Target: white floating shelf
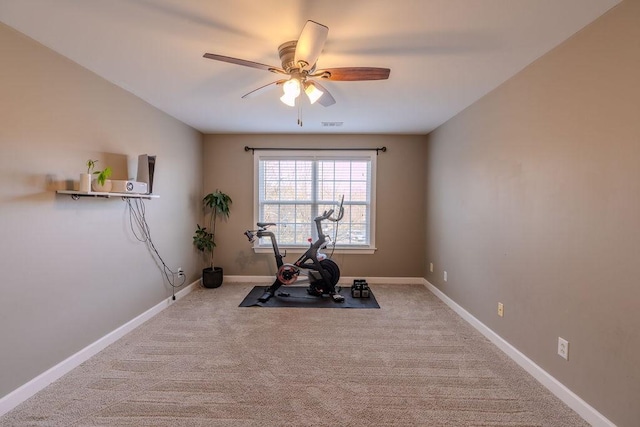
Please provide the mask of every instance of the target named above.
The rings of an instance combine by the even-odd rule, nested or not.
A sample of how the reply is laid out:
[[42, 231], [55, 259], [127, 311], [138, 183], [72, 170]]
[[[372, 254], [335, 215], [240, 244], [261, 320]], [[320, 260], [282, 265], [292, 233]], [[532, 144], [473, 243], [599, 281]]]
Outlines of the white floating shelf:
[[77, 200], [81, 197], [92, 197], [109, 198], [113, 197], [130, 198], [150, 199], [159, 198], [159, 195], [147, 194], [124, 193], [106, 192], [85, 192], [66, 190], [57, 190], [56, 193], [59, 194], [69, 195], [75, 200]]

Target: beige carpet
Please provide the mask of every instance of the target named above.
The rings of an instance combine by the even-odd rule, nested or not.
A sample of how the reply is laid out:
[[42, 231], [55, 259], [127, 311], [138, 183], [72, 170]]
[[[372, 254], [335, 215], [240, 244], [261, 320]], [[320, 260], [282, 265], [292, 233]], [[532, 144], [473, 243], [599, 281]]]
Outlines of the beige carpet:
[[254, 284], [226, 284], [217, 289], [198, 289], [1, 418], [1, 426], [432, 426], [584, 426], [588, 425], [421, 285], [370, 285], [382, 309], [375, 310], [237, 307]]

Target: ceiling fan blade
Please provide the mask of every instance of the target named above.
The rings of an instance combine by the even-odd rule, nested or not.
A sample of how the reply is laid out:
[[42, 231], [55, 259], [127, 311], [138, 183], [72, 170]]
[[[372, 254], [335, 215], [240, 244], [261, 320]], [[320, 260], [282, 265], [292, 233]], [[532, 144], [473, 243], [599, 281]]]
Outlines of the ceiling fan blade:
[[312, 77], [318, 77], [334, 81], [353, 81], [376, 80], [384, 80], [389, 78], [390, 69], [386, 68], [364, 67], [340, 67], [336, 68], [330, 68], [319, 70], [313, 73]]
[[287, 79], [282, 79], [268, 84], [260, 87], [242, 96], [243, 100], [245, 98], [251, 98], [259, 95], [272, 89], [273, 89], [287, 81]]
[[328, 107], [336, 103], [335, 99], [333, 97], [330, 93], [326, 88], [316, 81], [313, 82], [316, 87], [323, 92], [323, 95], [316, 101], [325, 107]]
[[202, 57], [214, 60], [221, 61], [244, 66], [260, 69], [277, 73], [286, 74], [286, 72], [279, 67], [273, 66], [268, 65], [250, 61], [214, 54], [209, 53], [205, 53]]
[[312, 68], [316, 62], [322, 50], [328, 35], [328, 27], [325, 26], [314, 21], [309, 20], [306, 23], [297, 41], [294, 59], [296, 66], [302, 61], [306, 64], [301, 68], [304, 70], [308, 70]]

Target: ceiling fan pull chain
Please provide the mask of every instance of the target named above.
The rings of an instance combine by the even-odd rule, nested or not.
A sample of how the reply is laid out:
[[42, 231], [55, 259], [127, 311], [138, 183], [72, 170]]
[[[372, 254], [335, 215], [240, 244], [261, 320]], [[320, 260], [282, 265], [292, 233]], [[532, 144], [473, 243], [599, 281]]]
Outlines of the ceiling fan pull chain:
[[298, 109], [298, 124], [301, 128], [303, 126], [302, 117], [302, 108], [300, 103], [299, 102]]

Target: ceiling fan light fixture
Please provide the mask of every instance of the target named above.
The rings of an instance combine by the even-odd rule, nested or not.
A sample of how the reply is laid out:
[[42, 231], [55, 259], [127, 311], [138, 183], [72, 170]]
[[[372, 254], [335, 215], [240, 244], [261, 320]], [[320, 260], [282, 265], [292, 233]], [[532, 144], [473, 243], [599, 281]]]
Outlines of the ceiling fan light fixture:
[[291, 78], [283, 84], [283, 91], [284, 93], [282, 97], [280, 98], [283, 103], [290, 106], [295, 106], [295, 99], [299, 96], [300, 92], [300, 84], [299, 80], [295, 78]]
[[313, 82], [310, 82], [305, 85], [305, 92], [308, 97], [311, 104], [314, 104], [324, 93], [324, 92], [317, 88]]
[[283, 84], [283, 91], [285, 95], [295, 98], [300, 95], [300, 84], [299, 80], [295, 78], [291, 78]]
[[291, 107], [294, 107], [296, 98], [295, 96], [290, 96], [286, 94], [285, 94], [281, 96], [280, 99], [283, 103]]

